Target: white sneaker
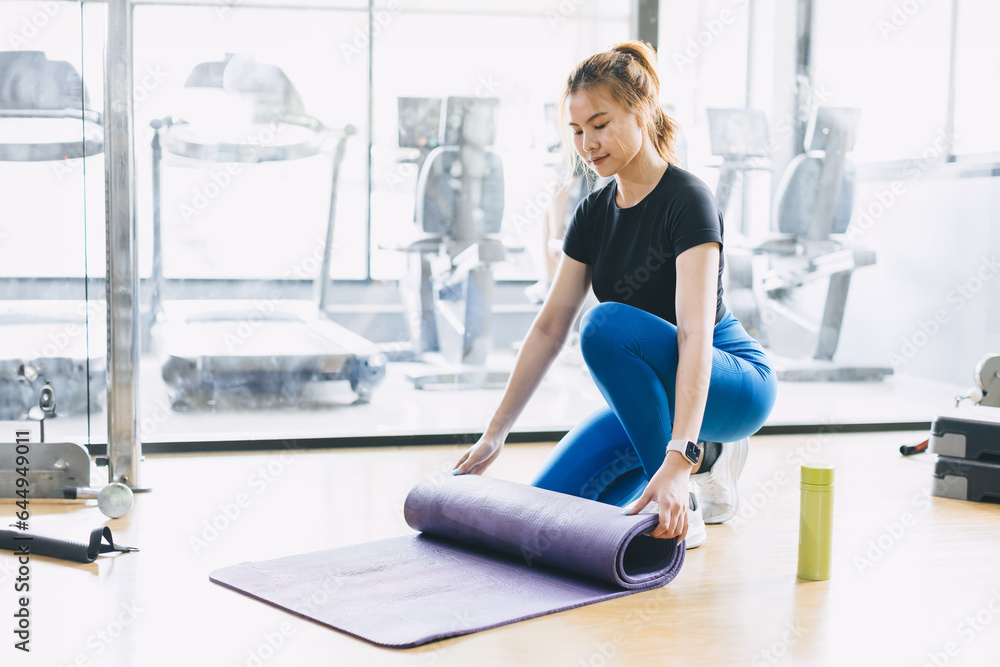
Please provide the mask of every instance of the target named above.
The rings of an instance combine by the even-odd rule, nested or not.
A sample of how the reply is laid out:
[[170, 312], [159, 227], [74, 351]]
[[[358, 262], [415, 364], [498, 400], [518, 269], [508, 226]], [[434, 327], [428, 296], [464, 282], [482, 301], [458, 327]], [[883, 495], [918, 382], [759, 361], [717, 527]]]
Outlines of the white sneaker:
[[703, 544], [707, 538], [706, 524], [703, 518], [702, 506], [695, 491], [690, 491], [689, 496], [690, 500], [688, 516], [689, 523], [685, 543], [686, 549], [690, 549], [695, 548]]
[[708, 471], [690, 476], [692, 481], [697, 485], [703, 505], [702, 511], [705, 523], [712, 524], [721, 523], [735, 516], [738, 510], [739, 498], [737, 485], [739, 477], [745, 464], [749, 446], [749, 439], [745, 438], [739, 441], [722, 444], [720, 455]]

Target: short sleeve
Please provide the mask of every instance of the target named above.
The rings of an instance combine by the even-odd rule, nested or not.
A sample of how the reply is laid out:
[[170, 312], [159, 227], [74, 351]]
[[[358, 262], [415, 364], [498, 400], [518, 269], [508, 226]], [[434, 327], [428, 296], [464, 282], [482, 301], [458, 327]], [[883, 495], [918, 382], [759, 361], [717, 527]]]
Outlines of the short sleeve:
[[686, 190], [672, 234], [672, 244], [675, 258], [687, 249], [706, 243], [717, 242], [722, 248], [723, 236], [722, 221], [714, 195], [705, 187], [691, 187]]
[[587, 213], [589, 209], [589, 198], [583, 198], [578, 205], [572, 219], [567, 227], [563, 243], [563, 251], [568, 257], [585, 264], [592, 264], [588, 244], [585, 237]]

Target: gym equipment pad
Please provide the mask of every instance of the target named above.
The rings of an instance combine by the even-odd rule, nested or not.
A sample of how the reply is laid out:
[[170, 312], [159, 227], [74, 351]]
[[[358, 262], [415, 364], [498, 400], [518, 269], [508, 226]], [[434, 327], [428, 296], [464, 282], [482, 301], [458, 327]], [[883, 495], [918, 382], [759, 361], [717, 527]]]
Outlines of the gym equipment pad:
[[209, 580], [280, 608], [379, 645], [404, 649], [663, 586], [675, 578], [684, 562], [684, 541], [651, 538], [647, 533], [659, 523], [657, 514], [622, 515], [619, 507], [504, 480], [473, 475], [433, 473], [412, 487], [404, 503], [404, 519], [418, 534], [264, 561], [243, 563], [211, 571]]

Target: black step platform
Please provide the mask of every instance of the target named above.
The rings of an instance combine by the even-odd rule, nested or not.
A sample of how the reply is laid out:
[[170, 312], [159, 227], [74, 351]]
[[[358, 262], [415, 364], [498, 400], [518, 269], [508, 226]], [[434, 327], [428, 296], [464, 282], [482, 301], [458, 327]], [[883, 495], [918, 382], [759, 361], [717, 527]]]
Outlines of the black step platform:
[[1000, 409], [992, 407], [972, 406], [957, 409], [932, 421], [929, 440], [929, 451], [938, 455], [932, 482], [932, 495], [979, 502], [1000, 503]]
[[1000, 465], [967, 460], [940, 455], [936, 463], [932, 483], [932, 494], [941, 497], [1000, 504]]
[[940, 455], [973, 461], [1000, 464], [1000, 408], [975, 406], [958, 410], [933, 420], [930, 431], [929, 450]]

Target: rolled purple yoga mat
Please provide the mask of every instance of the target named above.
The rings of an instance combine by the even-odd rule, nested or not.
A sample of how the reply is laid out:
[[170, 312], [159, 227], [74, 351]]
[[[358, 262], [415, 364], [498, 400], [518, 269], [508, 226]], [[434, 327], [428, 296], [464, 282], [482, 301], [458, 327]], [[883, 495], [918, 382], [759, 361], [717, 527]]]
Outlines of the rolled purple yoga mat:
[[656, 514], [622, 515], [619, 507], [494, 478], [434, 473], [416, 484], [404, 501], [406, 523], [421, 533], [290, 557], [233, 565], [210, 573], [211, 580], [281, 608], [385, 647], [410, 647], [662, 586], [677, 576], [686, 554], [683, 541], [655, 539], [644, 534], [658, 523]]

